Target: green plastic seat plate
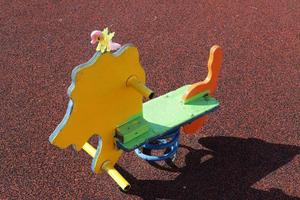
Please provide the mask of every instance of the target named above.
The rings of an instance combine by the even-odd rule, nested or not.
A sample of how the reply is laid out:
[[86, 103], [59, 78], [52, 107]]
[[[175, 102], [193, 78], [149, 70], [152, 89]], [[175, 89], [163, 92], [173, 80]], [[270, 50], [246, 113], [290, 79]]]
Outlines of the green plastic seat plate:
[[202, 94], [198, 95], [185, 104], [182, 99], [183, 94], [185, 93], [189, 86], [187, 85], [172, 91], [166, 94], [148, 101], [143, 104], [143, 117], [147, 124], [148, 123], [147, 127], [138, 130], [144, 130], [144, 133], [139, 132], [136, 137], [130, 140], [125, 142], [117, 139], [118, 146], [127, 151], [132, 150], [153, 139], [178, 128], [182, 125], [192, 121], [214, 110], [219, 106], [219, 102], [211, 96]]

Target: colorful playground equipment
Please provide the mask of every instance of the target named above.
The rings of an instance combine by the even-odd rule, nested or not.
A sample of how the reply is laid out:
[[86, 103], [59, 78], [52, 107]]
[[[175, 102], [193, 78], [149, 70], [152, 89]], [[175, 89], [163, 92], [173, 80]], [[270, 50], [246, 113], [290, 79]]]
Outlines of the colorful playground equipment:
[[[70, 98], [65, 116], [49, 138], [50, 143], [62, 149], [72, 145], [76, 151], [85, 150], [92, 158], [92, 170], [96, 173], [103, 171], [107, 172], [124, 191], [129, 190], [130, 186], [126, 179], [113, 167], [123, 152], [135, 151], [138, 156], [145, 160], [152, 161], [159, 161], [174, 157], [178, 148], [179, 138], [180, 133], [189, 134], [198, 132], [207, 118], [207, 114], [218, 109], [219, 103], [213, 96], [217, 87], [217, 82], [222, 60], [222, 52], [220, 47], [215, 45], [210, 50], [208, 65], [208, 74], [205, 80], [191, 85], [186, 85], [154, 99], [154, 92], [145, 85], [145, 73], [139, 61], [139, 56], [137, 48], [130, 44], [122, 45], [111, 41], [115, 33], [109, 33], [108, 28], [101, 31], [93, 31], [91, 35], [92, 43], [98, 43], [96, 53], [89, 61], [74, 68], [72, 72], [72, 81], [67, 93]], [[167, 149], [164, 154], [160, 156], [145, 152], [149, 150]], [[87, 142], [93, 136], [98, 136], [98, 144], [96, 148]], [[147, 101], [143, 104], [143, 96]], [[110, 50], [116, 50], [113, 54]]]

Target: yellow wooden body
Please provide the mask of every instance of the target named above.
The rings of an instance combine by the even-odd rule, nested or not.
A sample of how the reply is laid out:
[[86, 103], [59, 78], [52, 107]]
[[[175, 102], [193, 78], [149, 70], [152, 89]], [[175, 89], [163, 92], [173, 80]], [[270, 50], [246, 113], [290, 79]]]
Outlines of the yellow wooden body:
[[61, 148], [65, 148], [72, 144], [78, 152], [93, 135], [101, 136], [102, 146], [99, 143], [93, 159], [92, 170], [97, 173], [103, 170], [103, 164], [107, 162], [112, 166], [116, 163], [122, 152], [116, 147], [114, 137], [116, 127], [133, 115], [142, 112], [142, 95], [132, 87], [127, 85], [127, 80], [134, 75], [142, 84], [145, 84], [145, 73], [139, 62], [139, 56], [136, 48], [129, 45], [125, 45], [114, 54], [108, 53], [102, 54], [98, 51], [89, 62], [78, 67], [73, 70], [72, 75], [73, 82], [69, 89], [70, 98], [73, 103], [69, 113], [66, 114], [65, 118], [50, 137], [50, 142], [55, 145]]

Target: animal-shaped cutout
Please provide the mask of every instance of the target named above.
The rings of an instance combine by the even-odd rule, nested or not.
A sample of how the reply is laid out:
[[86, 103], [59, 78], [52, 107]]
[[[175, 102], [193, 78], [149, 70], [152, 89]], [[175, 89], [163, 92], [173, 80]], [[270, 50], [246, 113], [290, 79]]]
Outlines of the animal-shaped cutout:
[[96, 153], [93, 159], [92, 166], [92, 170], [97, 173], [101, 171], [104, 163], [109, 161], [112, 166], [116, 163], [122, 152], [122, 150], [117, 149], [114, 138], [115, 132], [115, 128], [120, 124], [135, 115], [142, 112], [142, 95], [132, 87], [128, 86], [128, 80], [138, 80], [140, 84], [145, 84], [145, 73], [139, 62], [139, 57], [137, 49], [131, 45], [124, 45], [117, 51], [113, 53], [106, 53], [96, 52], [90, 61], [75, 68], [72, 72], [72, 83], [68, 90], [68, 94], [70, 98], [67, 111], [64, 118], [52, 134], [49, 139], [51, 143], [61, 148], [65, 148], [72, 144], [78, 152], [93, 134], [99, 136], [99, 141]]
[[[208, 91], [211, 96], [214, 96], [214, 94], [217, 88], [217, 83], [223, 57], [222, 49], [217, 45], [213, 45], [215, 46], [211, 47], [210, 52], [208, 63], [208, 74], [204, 81], [202, 81], [192, 84], [188, 90], [186, 92], [183, 97], [184, 102], [185, 101], [189, 101], [187, 100], [191, 99], [200, 93], [206, 91]], [[205, 121], [209, 118], [208, 117], [207, 115], [196, 120], [191, 123], [186, 125], [182, 128], [183, 132], [189, 134], [198, 132], [203, 126]]]

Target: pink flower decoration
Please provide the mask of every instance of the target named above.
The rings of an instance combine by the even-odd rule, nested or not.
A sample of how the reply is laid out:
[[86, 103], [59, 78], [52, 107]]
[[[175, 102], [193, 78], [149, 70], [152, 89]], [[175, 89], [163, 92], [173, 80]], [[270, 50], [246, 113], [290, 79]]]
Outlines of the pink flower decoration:
[[91, 44], [96, 44], [98, 41], [99, 43], [97, 47], [96, 51], [101, 51], [102, 53], [106, 51], [116, 50], [120, 48], [121, 46], [121, 44], [113, 42], [110, 40], [113, 38], [114, 34], [114, 31], [113, 33], [109, 33], [108, 28], [105, 28], [103, 31], [95, 30], [91, 33]]
[[91, 34], [91, 44], [95, 44], [98, 40], [99, 36], [101, 39], [102, 35], [102, 32], [98, 30], [94, 30]]
[[109, 45], [111, 50], [116, 50], [120, 48], [122, 46], [118, 43], [117, 43], [110, 41]]

